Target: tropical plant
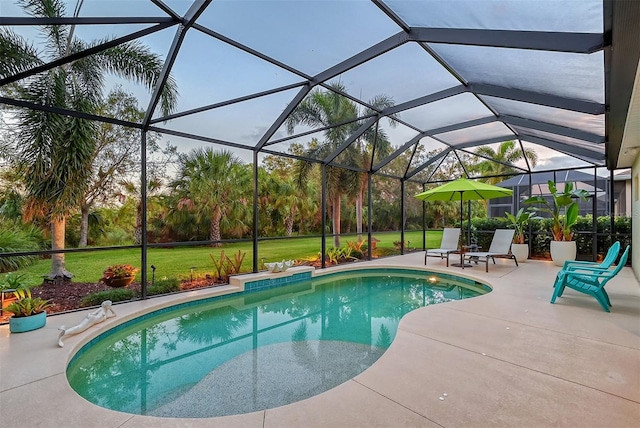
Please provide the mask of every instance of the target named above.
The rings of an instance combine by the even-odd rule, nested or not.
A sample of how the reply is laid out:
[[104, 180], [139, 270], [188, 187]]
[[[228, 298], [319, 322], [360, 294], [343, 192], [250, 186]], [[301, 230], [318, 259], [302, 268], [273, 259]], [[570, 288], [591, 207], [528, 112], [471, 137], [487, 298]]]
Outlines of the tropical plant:
[[210, 148], [198, 148], [186, 155], [180, 156], [178, 177], [171, 185], [178, 199], [176, 208], [177, 214], [181, 211], [193, 212], [199, 220], [208, 223], [209, 237], [215, 247], [221, 246], [221, 227], [224, 226], [231, 234], [240, 235], [249, 228], [241, 221], [243, 213], [247, 207], [251, 189], [250, 184], [250, 172], [232, 152], [226, 150], [216, 151]]
[[[286, 124], [288, 133], [293, 134], [296, 126], [301, 124], [306, 126], [327, 128], [324, 132], [324, 141], [313, 139], [304, 155], [309, 158], [323, 159], [333, 154], [365, 121], [358, 117], [368, 117], [376, 111], [368, 108], [360, 112], [357, 104], [341, 94], [346, 92], [346, 87], [340, 82], [329, 83], [329, 90], [315, 89], [301, 102], [287, 119]], [[340, 247], [341, 200], [343, 195], [356, 198], [357, 232], [362, 234], [363, 197], [366, 186], [366, 177], [347, 169], [329, 166], [326, 169], [327, 190], [332, 221], [334, 247]], [[366, 169], [371, 169], [371, 155], [375, 146], [379, 157], [387, 154], [390, 148], [390, 144], [383, 130], [376, 127], [368, 129], [349, 147], [345, 149], [339, 157], [340, 163]], [[380, 110], [394, 105], [390, 96], [378, 95], [369, 102], [374, 109]], [[315, 163], [299, 162], [298, 181], [301, 187], [307, 181], [308, 176]], [[390, 117], [391, 125], [395, 124]]]
[[104, 272], [103, 271], [103, 276], [100, 280], [100, 282], [107, 282], [116, 279], [126, 278], [130, 277], [134, 277], [139, 270], [140, 269], [136, 268], [129, 264], [119, 264], [117, 265], [112, 265], [106, 268]]
[[330, 263], [337, 264], [342, 257], [342, 252], [341, 248], [337, 247], [333, 247], [326, 250], [326, 254], [327, 258]]
[[[73, 25], [44, 24], [39, 26], [44, 42], [41, 51], [8, 28], [0, 29], [0, 50], [9, 61], [0, 61], [0, 78], [5, 78], [66, 57], [66, 62], [4, 87], [3, 91], [15, 98], [47, 107], [72, 110], [85, 114], [96, 114], [102, 101], [105, 74], [110, 73], [138, 82], [150, 89], [155, 87], [163, 69], [163, 61], [139, 42], [133, 41], [103, 50], [100, 46], [111, 40], [107, 39], [86, 42], [75, 37]], [[19, 130], [15, 143], [15, 161], [25, 181], [26, 199], [24, 214], [25, 222], [37, 217], [45, 218], [51, 224], [52, 250], [64, 249], [66, 220], [70, 212], [79, 206], [91, 173], [91, 162], [96, 146], [96, 123], [85, 118], [55, 114], [43, 109], [29, 109], [17, 108], [12, 121]], [[26, 14], [34, 17], [58, 19], [67, 17], [65, 2], [58, 0], [25, 0], [20, 2]], [[170, 77], [160, 96], [160, 106], [165, 114], [170, 113], [176, 104], [177, 91], [174, 80]], [[66, 270], [64, 253], [53, 253], [49, 278], [69, 278], [73, 275]], [[80, 53], [89, 49], [97, 52], [84, 58]], [[76, 8], [74, 16], [80, 13], [81, 1]]]
[[366, 250], [366, 246], [367, 242], [364, 240], [359, 240], [355, 242], [349, 241], [347, 241], [347, 246], [350, 250], [351, 256], [358, 259], [362, 259]]
[[269, 174], [261, 169], [259, 202], [260, 204], [260, 211], [269, 214], [269, 218], [263, 219], [267, 224], [262, 227], [282, 225], [284, 236], [292, 236], [295, 223], [305, 217], [312, 217], [317, 210], [317, 202], [313, 199], [314, 193], [311, 182], [307, 181], [303, 190], [300, 189], [294, 177], [280, 177], [275, 174]]
[[225, 257], [224, 250], [221, 250], [220, 258], [216, 259], [213, 254], [209, 254], [210, 257], [214, 265], [216, 273], [215, 279], [222, 280], [228, 277], [227, 270], [227, 265], [225, 262]]
[[[379, 127], [379, 123], [374, 127], [368, 128], [354, 143], [353, 149], [356, 150], [356, 157], [360, 160], [358, 166], [364, 170], [369, 170], [373, 167], [373, 162], [383, 158], [390, 154], [392, 146], [385, 131]], [[356, 231], [358, 235], [358, 239], [362, 239], [363, 227], [363, 211], [364, 197], [368, 184], [368, 175], [360, 173], [360, 187], [356, 197]], [[365, 107], [363, 114], [358, 113], [358, 117], [362, 115], [367, 116], [373, 115], [380, 111], [394, 106], [395, 104], [392, 98], [386, 95], [380, 94], [367, 102], [373, 108]], [[398, 115], [392, 115], [388, 117], [389, 126], [394, 128], [397, 124]], [[364, 120], [360, 120], [353, 123], [354, 132], [361, 126]]]
[[504, 180], [506, 175], [519, 173], [514, 164], [521, 160], [526, 159], [531, 168], [536, 167], [538, 158], [537, 154], [532, 148], [520, 148], [515, 141], [506, 141], [499, 144], [497, 151], [489, 146], [483, 146], [479, 147], [475, 150], [475, 154], [490, 159], [486, 159], [477, 163], [474, 168], [484, 176], [494, 176], [480, 179], [483, 181], [490, 184], [496, 184]]
[[536, 214], [533, 212], [527, 211], [526, 212], [524, 208], [520, 208], [518, 212], [514, 215], [506, 211], [505, 216], [510, 223], [515, 229], [515, 233], [513, 239], [513, 243], [520, 244], [525, 244], [525, 236], [524, 229], [528, 222], [530, 218]]
[[229, 267], [229, 273], [232, 274], [237, 273], [235, 274], [240, 273], [242, 264], [246, 255], [246, 252], [243, 252], [239, 250], [238, 251], [234, 256], [233, 260], [227, 256], [226, 257]]
[[354, 249], [350, 246], [345, 247], [341, 247], [337, 248], [333, 247], [326, 250], [326, 255], [330, 263], [336, 264], [347, 261], [357, 260], [357, 257], [353, 256]]
[[0, 290], [16, 290], [20, 289], [24, 287], [23, 282], [26, 276], [25, 274], [16, 274], [13, 272], [9, 272], [11, 273], [6, 274], [3, 282], [0, 283]]
[[573, 233], [571, 229], [577, 221], [579, 209], [578, 204], [573, 198], [586, 200], [590, 193], [583, 189], [574, 189], [574, 184], [570, 182], [565, 183], [563, 192], [559, 193], [555, 183], [549, 179], [548, 185], [551, 196], [551, 204], [544, 196], [532, 196], [523, 202], [528, 205], [541, 204], [541, 207], [532, 207], [532, 210], [539, 212], [545, 212], [551, 214], [553, 221], [551, 230], [554, 241], [571, 241], [573, 238]]
[[211, 253], [209, 255], [214, 265], [216, 272], [216, 279], [227, 281], [229, 280], [229, 275], [240, 273], [242, 264], [247, 253], [240, 250], [234, 254], [233, 259], [232, 259], [226, 255], [224, 250], [222, 250], [219, 259], [216, 259]]
[[17, 300], [8, 305], [4, 310], [8, 312], [13, 313], [16, 318], [35, 315], [45, 311], [48, 307], [52, 306], [51, 301], [36, 297], [32, 297], [29, 287], [21, 285], [13, 292], [17, 299]]
[[[28, 224], [24, 224], [19, 221], [4, 221], [0, 219], [0, 252], [11, 253], [9, 252], [32, 251], [39, 250], [43, 248], [44, 237], [42, 231], [34, 225]], [[38, 256], [10, 256], [10, 257], [0, 257], [0, 272], [6, 272], [20, 269], [30, 265], [38, 260]]]

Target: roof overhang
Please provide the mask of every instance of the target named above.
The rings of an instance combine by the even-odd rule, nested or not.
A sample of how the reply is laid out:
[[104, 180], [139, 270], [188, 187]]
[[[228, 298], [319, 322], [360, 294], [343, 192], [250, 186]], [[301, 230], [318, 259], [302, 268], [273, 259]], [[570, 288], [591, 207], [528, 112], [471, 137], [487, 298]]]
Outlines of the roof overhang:
[[[610, 107], [607, 116], [608, 125], [607, 160], [608, 169], [630, 167], [640, 151], [640, 71], [639, 67], [640, 53], [640, 32], [638, 28], [640, 21], [640, 2], [634, 1], [618, 1], [606, 0], [605, 5], [605, 11], [610, 10], [611, 16], [611, 27], [612, 46], [607, 52], [610, 63], [610, 73], [604, 78], [610, 80], [606, 83], [609, 88], [608, 95], [608, 103]], [[607, 21], [607, 16], [605, 12], [605, 25]]]

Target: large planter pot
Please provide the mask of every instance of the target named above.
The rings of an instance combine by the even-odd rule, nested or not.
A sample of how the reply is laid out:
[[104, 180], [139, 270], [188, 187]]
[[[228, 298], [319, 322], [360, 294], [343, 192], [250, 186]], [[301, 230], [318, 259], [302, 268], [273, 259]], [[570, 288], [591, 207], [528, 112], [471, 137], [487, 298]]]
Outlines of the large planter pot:
[[131, 276], [129, 277], [119, 278], [115, 278], [107, 280], [105, 280], [105, 284], [111, 287], [117, 288], [124, 287], [128, 285], [134, 281], [135, 277], [136, 276]]
[[577, 252], [576, 241], [551, 241], [550, 246], [550, 251], [552, 260], [555, 266], [563, 267], [565, 261], [570, 260], [575, 260]]
[[517, 244], [515, 243], [511, 245], [511, 251], [514, 256], [519, 263], [524, 263], [528, 259], [529, 251], [529, 245], [527, 244]]
[[46, 312], [42, 312], [31, 316], [23, 317], [17, 317], [13, 316], [9, 319], [10, 333], [20, 333], [35, 330], [44, 327], [46, 323]]

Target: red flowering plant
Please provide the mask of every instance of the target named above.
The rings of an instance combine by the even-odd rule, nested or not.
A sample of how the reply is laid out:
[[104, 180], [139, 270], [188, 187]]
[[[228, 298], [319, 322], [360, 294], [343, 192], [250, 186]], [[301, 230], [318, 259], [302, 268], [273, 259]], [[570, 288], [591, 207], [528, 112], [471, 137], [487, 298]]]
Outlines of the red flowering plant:
[[103, 277], [99, 280], [102, 282], [107, 282], [114, 279], [125, 278], [130, 277], [134, 277], [139, 270], [131, 265], [127, 264], [119, 264], [110, 266], [103, 272]]

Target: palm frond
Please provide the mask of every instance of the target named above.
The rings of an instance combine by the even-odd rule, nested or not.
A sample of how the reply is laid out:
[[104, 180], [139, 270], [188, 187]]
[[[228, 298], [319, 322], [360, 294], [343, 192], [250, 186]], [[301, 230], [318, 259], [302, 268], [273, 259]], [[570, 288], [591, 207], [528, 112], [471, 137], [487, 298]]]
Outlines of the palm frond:
[[39, 59], [37, 50], [32, 45], [9, 29], [5, 28], [0, 28], [0, 78], [8, 77], [35, 67], [44, 63]]
[[[159, 56], [151, 52], [149, 48], [137, 41], [133, 41], [103, 51], [95, 55], [98, 57], [103, 68], [109, 72], [126, 79], [131, 80], [145, 86], [152, 91], [158, 80], [163, 69], [163, 61]], [[177, 105], [177, 98], [178, 96], [177, 85], [173, 77], [169, 76], [161, 93], [160, 105], [163, 115], [167, 115], [174, 111]], [[94, 44], [102, 44], [108, 40], [102, 40], [91, 43]]]
[[[69, 33], [69, 27], [58, 25], [44, 25], [40, 27], [46, 35], [45, 41], [47, 49], [53, 59], [59, 58], [67, 54], [67, 44]], [[26, 13], [34, 17], [64, 17], [66, 10], [63, 0], [21, 0], [19, 3]]]

